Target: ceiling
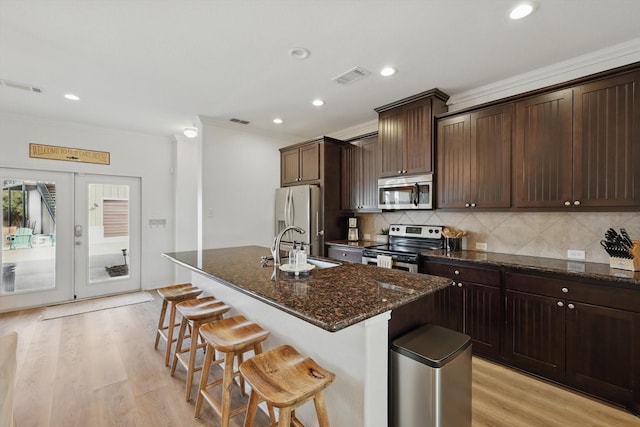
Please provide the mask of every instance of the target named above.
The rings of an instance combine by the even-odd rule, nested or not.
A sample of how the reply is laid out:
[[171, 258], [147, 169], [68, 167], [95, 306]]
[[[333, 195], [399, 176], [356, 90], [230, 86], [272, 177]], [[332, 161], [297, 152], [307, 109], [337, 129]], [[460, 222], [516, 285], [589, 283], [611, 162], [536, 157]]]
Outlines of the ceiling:
[[[0, 79], [41, 87], [42, 94], [0, 86], [0, 112], [49, 118], [160, 135], [177, 135], [199, 115], [221, 120], [236, 118], [249, 121], [249, 126], [305, 139], [327, 134], [376, 119], [374, 108], [435, 87], [453, 95], [640, 37], [640, 0], [535, 0], [536, 10], [530, 17], [514, 22], [507, 18], [509, 8], [518, 0], [297, 0], [293, 1], [235, 0], [24, 1], [0, 0]], [[358, 65], [371, 72], [365, 79], [343, 86], [331, 79]], [[306, 47], [311, 55], [305, 60], [294, 59], [287, 53], [294, 47]], [[396, 76], [383, 78], [378, 71], [388, 64], [398, 68]], [[62, 98], [65, 93], [75, 93], [81, 100], [73, 102]], [[327, 103], [320, 108], [310, 105], [313, 98], [321, 98]], [[283, 118], [284, 124], [272, 124], [274, 117]]]

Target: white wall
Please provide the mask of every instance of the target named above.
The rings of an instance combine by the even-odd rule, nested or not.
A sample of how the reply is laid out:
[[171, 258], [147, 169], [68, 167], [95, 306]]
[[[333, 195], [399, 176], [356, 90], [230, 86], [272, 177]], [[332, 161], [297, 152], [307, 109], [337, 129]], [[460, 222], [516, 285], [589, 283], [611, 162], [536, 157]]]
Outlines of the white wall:
[[252, 245], [270, 246], [274, 236], [274, 190], [280, 186], [280, 157], [279, 148], [298, 142], [298, 139], [273, 135], [265, 132], [204, 117], [201, 117], [201, 156], [199, 160], [201, 168], [202, 234], [202, 248], [213, 248]]
[[[142, 267], [141, 276], [142, 288], [147, 289], [166, 285], [173, 281], [173, 264], [161, 258], [160, 253], [174, 251], [174, 198], [172, 180], [170, 169], [172, 165], [172, 141], [168, 138], [125, 131], [108, 129], [67, 122], [53, 121], [24, 116], [10, 115], [3, 113], [0, 117], [0, 167], [138, 177], [141, 177]], [[104, 165], [35, 159], [29, 158], [29, 143], [34, 143], [106, 151], [111, 153], [111, 165]], [[149, 226], [149, 219], [166, 219], [166, 226]]]

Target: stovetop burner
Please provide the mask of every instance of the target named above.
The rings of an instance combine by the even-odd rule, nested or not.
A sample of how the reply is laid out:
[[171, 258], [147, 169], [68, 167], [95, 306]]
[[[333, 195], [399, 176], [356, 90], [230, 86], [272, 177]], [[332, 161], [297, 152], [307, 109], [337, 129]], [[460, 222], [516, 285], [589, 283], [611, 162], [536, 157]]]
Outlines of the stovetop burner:
[[363, 251], [363, 257], [367, 257], [374, 258], [378, 255], [389, 255], [396, 259], [400, 259], [404, 261], [417, 263], [417, 259], [420, 253], [427, 250], [440, 249], [443, 247], [442, 226], [429, 226], [413, 225], [393, 224], [390, 226], [389, 243], [365, 248]]

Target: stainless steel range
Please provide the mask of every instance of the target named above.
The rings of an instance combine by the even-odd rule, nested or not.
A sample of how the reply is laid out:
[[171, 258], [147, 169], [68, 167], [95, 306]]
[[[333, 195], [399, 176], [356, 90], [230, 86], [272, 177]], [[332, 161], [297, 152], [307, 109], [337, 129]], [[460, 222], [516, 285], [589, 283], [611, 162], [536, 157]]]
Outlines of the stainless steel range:
[[363, 251], [362, 264], [379, 265], [379, 261], [378, 256], [391, 257], [392, 263], [392, 268], [404, 270], [412, 272], [417, 272], [419, 263], [420, 253], [428, 250], [438, 249], [442, 249], [444, 240], [442, 234], [443, 226], [412, 225], [402, 224], [390, 224], [389, 243], [365, 248]]

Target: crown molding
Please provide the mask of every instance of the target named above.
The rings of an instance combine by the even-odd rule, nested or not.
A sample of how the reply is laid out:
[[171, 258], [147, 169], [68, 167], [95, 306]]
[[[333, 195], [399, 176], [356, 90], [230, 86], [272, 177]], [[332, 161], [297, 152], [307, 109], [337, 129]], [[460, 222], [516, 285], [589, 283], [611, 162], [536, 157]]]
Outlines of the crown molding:
[[337, 139], [342, 140], [346, 140], [354, 138], [363, 135], [378, 131], [378, 118], [371, 120], [348, 128], [327, 134], [327, 136]]
[[603, 49], [531, 71], [526, 73], [453, 95], [449, 99], [447, 104], [450, 112], [456, 111], [537, 89], [618, 67], [640, 61], [640, 37], [632, 40]]

